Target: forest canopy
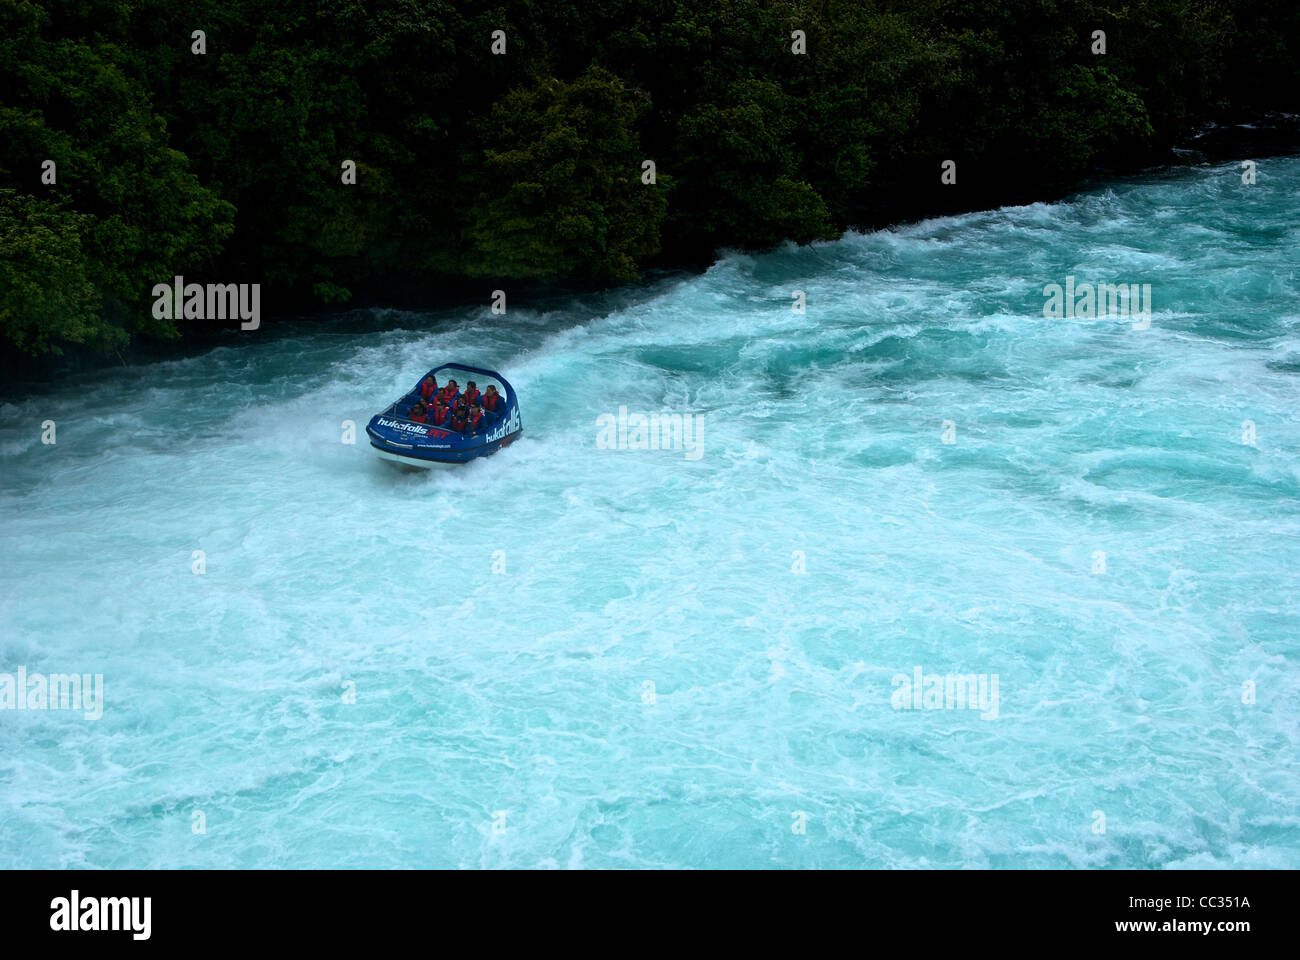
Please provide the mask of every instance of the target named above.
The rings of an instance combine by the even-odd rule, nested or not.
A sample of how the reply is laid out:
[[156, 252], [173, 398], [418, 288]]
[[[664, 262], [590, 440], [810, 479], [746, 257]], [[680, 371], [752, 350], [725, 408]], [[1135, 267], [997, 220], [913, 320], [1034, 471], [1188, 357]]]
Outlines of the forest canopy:
[[[414, 283], [432, 291], [441, 280], [613, 282], [635, 279], [644, 267], [700, 259], [717, 249], [825, 239], [890, 213], [923, 213], [941, 204], [940, 163], [955, 161], [963, 202], [1017, 202], [1098, 169], [1134, 169], [1158, 159], [1199, 120], [1293, 108], [1299, 67], [1300, 9], [1292, 0], [1136, 0], [1123, 4], [1070, 0], [804, 0], [517, 0], [452, 3], [447, 0], [0, 0], [0, 352], [32, 356], [78, 347], [113, 352], [137, 337], [176, 339], [177, 321], [154, 317], [149, 290], [179, 274], [209, 281], [261, 283], [273, 301], [325, 305]], [[355, 183], [344, 183], [344, 162], [355, 163]]]

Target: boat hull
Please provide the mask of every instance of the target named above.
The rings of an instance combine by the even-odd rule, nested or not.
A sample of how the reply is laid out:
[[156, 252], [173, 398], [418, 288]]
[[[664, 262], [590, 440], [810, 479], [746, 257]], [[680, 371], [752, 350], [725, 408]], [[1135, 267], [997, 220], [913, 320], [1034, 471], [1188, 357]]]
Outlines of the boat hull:
[[394, 449], [394, 445], [388, 444], [371, 437], [371, 445], [381, 459], [411, 467], [422, 469], [450, 469], [463, 466], [477, 459], [488, 456], [507, 446], [523, 433], [522, 429], [497, 441], [467, 450], [447, 451], [421, 451], [413, 447], [407, 450]]
[[458, 462], [447, 462], [422, 459], [388, 451], [373, 443], [372, 445], [380, 459], [415, 469], [452, 469], [462, 466], [470, 461]]

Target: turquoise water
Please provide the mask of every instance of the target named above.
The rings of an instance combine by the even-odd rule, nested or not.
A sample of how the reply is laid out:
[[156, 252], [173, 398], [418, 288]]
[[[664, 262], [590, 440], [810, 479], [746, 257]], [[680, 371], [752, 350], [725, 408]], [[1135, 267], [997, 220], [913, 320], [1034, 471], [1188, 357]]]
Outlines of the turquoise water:
[[[485, 307], [437, 314], [377, 312], [375, 333], [337, 322], [294, 327], [277, 339], [250, 334], [196, 357], [109, 371], [0, 407], [0, 671], [102, 673], [103, 717], [65, 711], [0, 711], [0, 867], [815, 867], [1300, 867], [1300, 588], [1298, 159], [1264, 161], [1252, 188], [1233, 165], [1180, 170], [1088, 191], [1066, 201], [954, 217], [762, 255], [724, 254], [704, 275], [663, 277], [643, 288], [492, 316]], [[500, 369], [521, 392], [525, 439], [453, 474], [406, 474], [340, 437], [447, 358]], [[1045, 320], [1043, 285], [1082, 282], [1151, 283], [1154, 308], [1147, 331], [1122, 318]], [[698, 452], [602, 448], [596, 419], [619, 411], [699, 415]], [[998, 709], [894, 709], [895, 676], [997, 675]], [[56, 444], [41, 444], [43, 420], [56, 421]], [[806, 291], [807, 313], [791, 311], [793, 291]]]

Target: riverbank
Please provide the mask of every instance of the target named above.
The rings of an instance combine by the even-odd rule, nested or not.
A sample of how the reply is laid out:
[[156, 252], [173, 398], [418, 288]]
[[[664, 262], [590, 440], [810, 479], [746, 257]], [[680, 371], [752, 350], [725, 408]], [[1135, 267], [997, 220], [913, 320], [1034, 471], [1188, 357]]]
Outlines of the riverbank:
[[[62, 356], [29, 357], [0, 352], [0, 399], [12, 399], [62, 379], [123, 365], [149, 364], [193, 356], [216, 347], [297, 334], [323, 322], [343, 332], [383, 331], [407, 312], [446, 316], [446, 323], [489, 303], [493, 284], [458, 277], [417, 278], [360, 292], [345, 310], [323, 310], [302, 299], [269, 297], [262, 327], [254, 333], [181, 325], [181, 339], [176, 342], [137, 340], [110, 356], [84, 349], [67, 348]], [[911, 185], [912, 193], [873, 206], [865, 219], [850, 226], [856, 230], [888, 229], [929, 218], [1038, 202], [1052, 202], [1108, 180], [1122, 182], [1138, 172], [1099, 167], [1074, 182], [1036, 190], [1009, 188], [1002, 195], [959, 178], [960, 190], [933, 183]], [[1242, 159], [1263, 159], [1300, 153], [1300, 115], [1273, 113], [1218, 122], [1206, 121], [1165, 155], [1157, 170]], [[586, 299], [598, 310], [606, 303], [624, 303], [638, 299], [641, 288], [647, 297], [666, 276], [697, 274], [708, 268], [715, 258], [678, 260], [660, 256], [655, 267], [644, 270], [638, 282], [611, 286], [592, 283], [573, 285], [526, 282], [506, 283], [508, 306], [540, 311]]]
[[266, 319], [352, 305], [454, 303], [457, 293], [550, 284], [581, 288], [637, 281], [649, 267], [707, 266], [719, 251], [831, 240], [844, 230], [1058, 197], [1090, 176], [1123, 173], [1161, 163], [1198, 120], [1297, 110], [1293, 80], [1300, 71], [1300, 10], [1270, 1], [1135, 0], [1119, 8], [1093, 0], [1009, 6], [999, 0], [936, 0], [922, 4], [805, 4], [790, 0], [669, 0], [608, 5], [561, 0], [541, 6], [505, 0], [467, 8], [425, 1], [323, 7], [312, 0], [194, 0], [122, 5], [103, 18], [62, 0], [51, 6], [18, 6], [0, 39], [0, 209], [0, 340], [7, 350], [34, 356], [78, 345], [113, 357], [135, 339], [166, 340], [231, 326], [219, 310], [179, 320], [154, 304], [155, 288], [179, 276], [203, 284], [253, 286]]

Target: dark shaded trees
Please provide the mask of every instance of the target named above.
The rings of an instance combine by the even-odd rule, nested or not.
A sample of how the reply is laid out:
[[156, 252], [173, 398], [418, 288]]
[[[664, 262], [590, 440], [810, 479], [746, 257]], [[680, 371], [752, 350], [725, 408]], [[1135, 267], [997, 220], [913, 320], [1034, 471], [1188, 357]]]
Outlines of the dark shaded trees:
[[[137, 336], [176, 337], [174, 322], [152, 318], [149, 291], [175, 274], [222, 282], [259, 282], [272, 302], [344, 303], [359, 292], [381, 298], [404, 280], [429, 288], [440, 279], [623, 281], [648, 264], [707, 257], [713, 250], [835, 237], [846, 225], [930, 211], [934, 202], [1007, 203], [1065, 185], [1100, 164], [1121, 169], [1152, 163], [1198, 119], [1239, 111], [1295, 109], [1300, 9], [1288, 0], [1136, 0], [1119, 6], [1087, 0], [463, 0], [98, 0], [0, 1], [0, 350], [40, 354], [71, 344], [111, 351]], [[965, 195], [937, 191], [939, 162], [959, 160]], [[1093, 30], [1107, 32], [1107, 55], [1091, 53]], [[191, 32], [206, 31], [207, 54], [191, 53]], [[506, 31], [506, 55], [491, 54], [493, 30]], [[356, 163], [356, 185], [340, 182], [345, 159]], [[46, 159], [57, 163], [57, 183], [40, 181]], [[641, 182], [646, 160], [656, 164], [657, 183]], [[795, 30], [803, 32], [806, 54], [791, 52]]]

